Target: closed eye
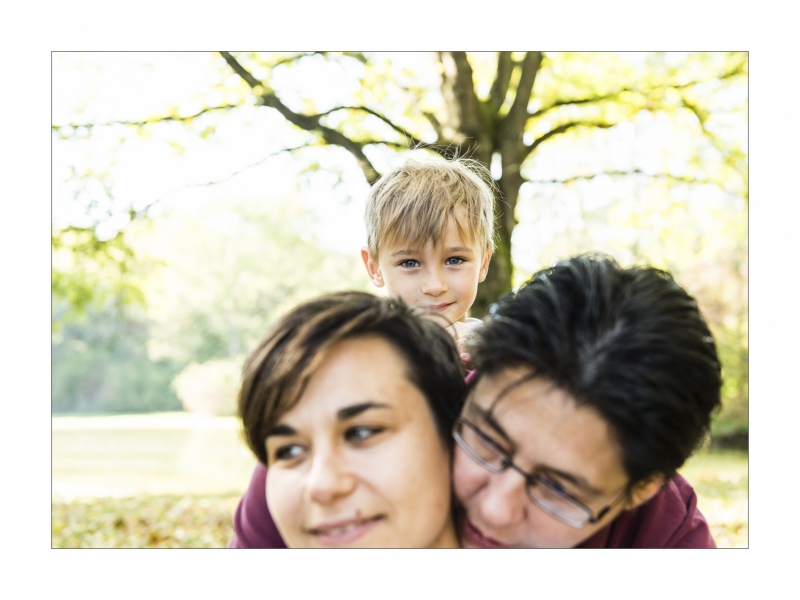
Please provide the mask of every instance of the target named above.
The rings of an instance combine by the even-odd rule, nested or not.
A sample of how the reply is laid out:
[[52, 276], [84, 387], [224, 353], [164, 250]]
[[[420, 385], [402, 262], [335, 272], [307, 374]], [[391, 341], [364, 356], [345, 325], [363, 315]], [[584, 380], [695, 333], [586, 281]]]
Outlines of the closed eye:
[[578, 500], [575, 494], [567, 490], [565, 486], [559, 481], [548, 475], [544, 474], [540, 474], [539, 477], [541, 481], [546, 483], [550, 488], [559, 494], [570, 499], [574, 500]]

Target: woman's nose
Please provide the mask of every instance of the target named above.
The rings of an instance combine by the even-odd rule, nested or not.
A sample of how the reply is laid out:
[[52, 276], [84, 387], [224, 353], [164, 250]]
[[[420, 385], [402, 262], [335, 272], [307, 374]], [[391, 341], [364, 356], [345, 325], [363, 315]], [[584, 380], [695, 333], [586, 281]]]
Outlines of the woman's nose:
[[312, 458], [312, 464], [307, 476], [306, 489], [308, 496], [315, 502], [325, 504], [333, 502], [351, 493], [355, 487], [355, 478], [341, 453], [331, 449], [322, 449], [315, 452]]

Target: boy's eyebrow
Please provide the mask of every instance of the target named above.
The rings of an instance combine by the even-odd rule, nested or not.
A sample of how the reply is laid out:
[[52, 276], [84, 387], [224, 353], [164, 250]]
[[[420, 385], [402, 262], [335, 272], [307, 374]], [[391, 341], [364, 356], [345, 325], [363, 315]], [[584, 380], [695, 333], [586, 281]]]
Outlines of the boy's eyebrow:
[[[472, 248], [465, 246], [453, 246], [445, 249], [445, 253], [453, 253], [460, 252], [462, 253], [473, 252]], [[421, 251], [418, 249], [400, 249], [390, 254], [390, 256], [395, 256], [416, 254]]]

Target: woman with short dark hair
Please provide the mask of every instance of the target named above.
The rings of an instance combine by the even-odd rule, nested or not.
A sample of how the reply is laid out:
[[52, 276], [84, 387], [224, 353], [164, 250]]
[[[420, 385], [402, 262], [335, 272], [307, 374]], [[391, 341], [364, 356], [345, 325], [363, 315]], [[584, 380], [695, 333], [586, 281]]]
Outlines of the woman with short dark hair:
[[247, 442], [261, 463], [268, 467], [266, 493], [270, 510], [283, 540], [291, 547], [458, 547], [451, 511], [450, 470], [453, 424], [459, 413], [466, 391], [458, 353], [451, 336], [439, 325], [423, 318], [399, 300], [382, 298], [359, 292], [343, 292], [323, 296], [297, 306], [273, 326], [246, 363], [239, 402]]

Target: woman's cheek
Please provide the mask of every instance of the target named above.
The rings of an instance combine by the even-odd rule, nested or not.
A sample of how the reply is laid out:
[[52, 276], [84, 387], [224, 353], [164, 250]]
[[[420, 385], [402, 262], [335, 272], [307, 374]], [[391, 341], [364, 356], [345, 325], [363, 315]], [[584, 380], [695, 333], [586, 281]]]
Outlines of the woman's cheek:
[[268, 471], [266, 485], [266, 498], [270, 513], [282, 537], [289, 547], [300, 545], [301, 528], [300, 523], [300, 516], [302, 512], [302, 487], [301, 482], [297, 481], [297, 477], [279, 470]]

